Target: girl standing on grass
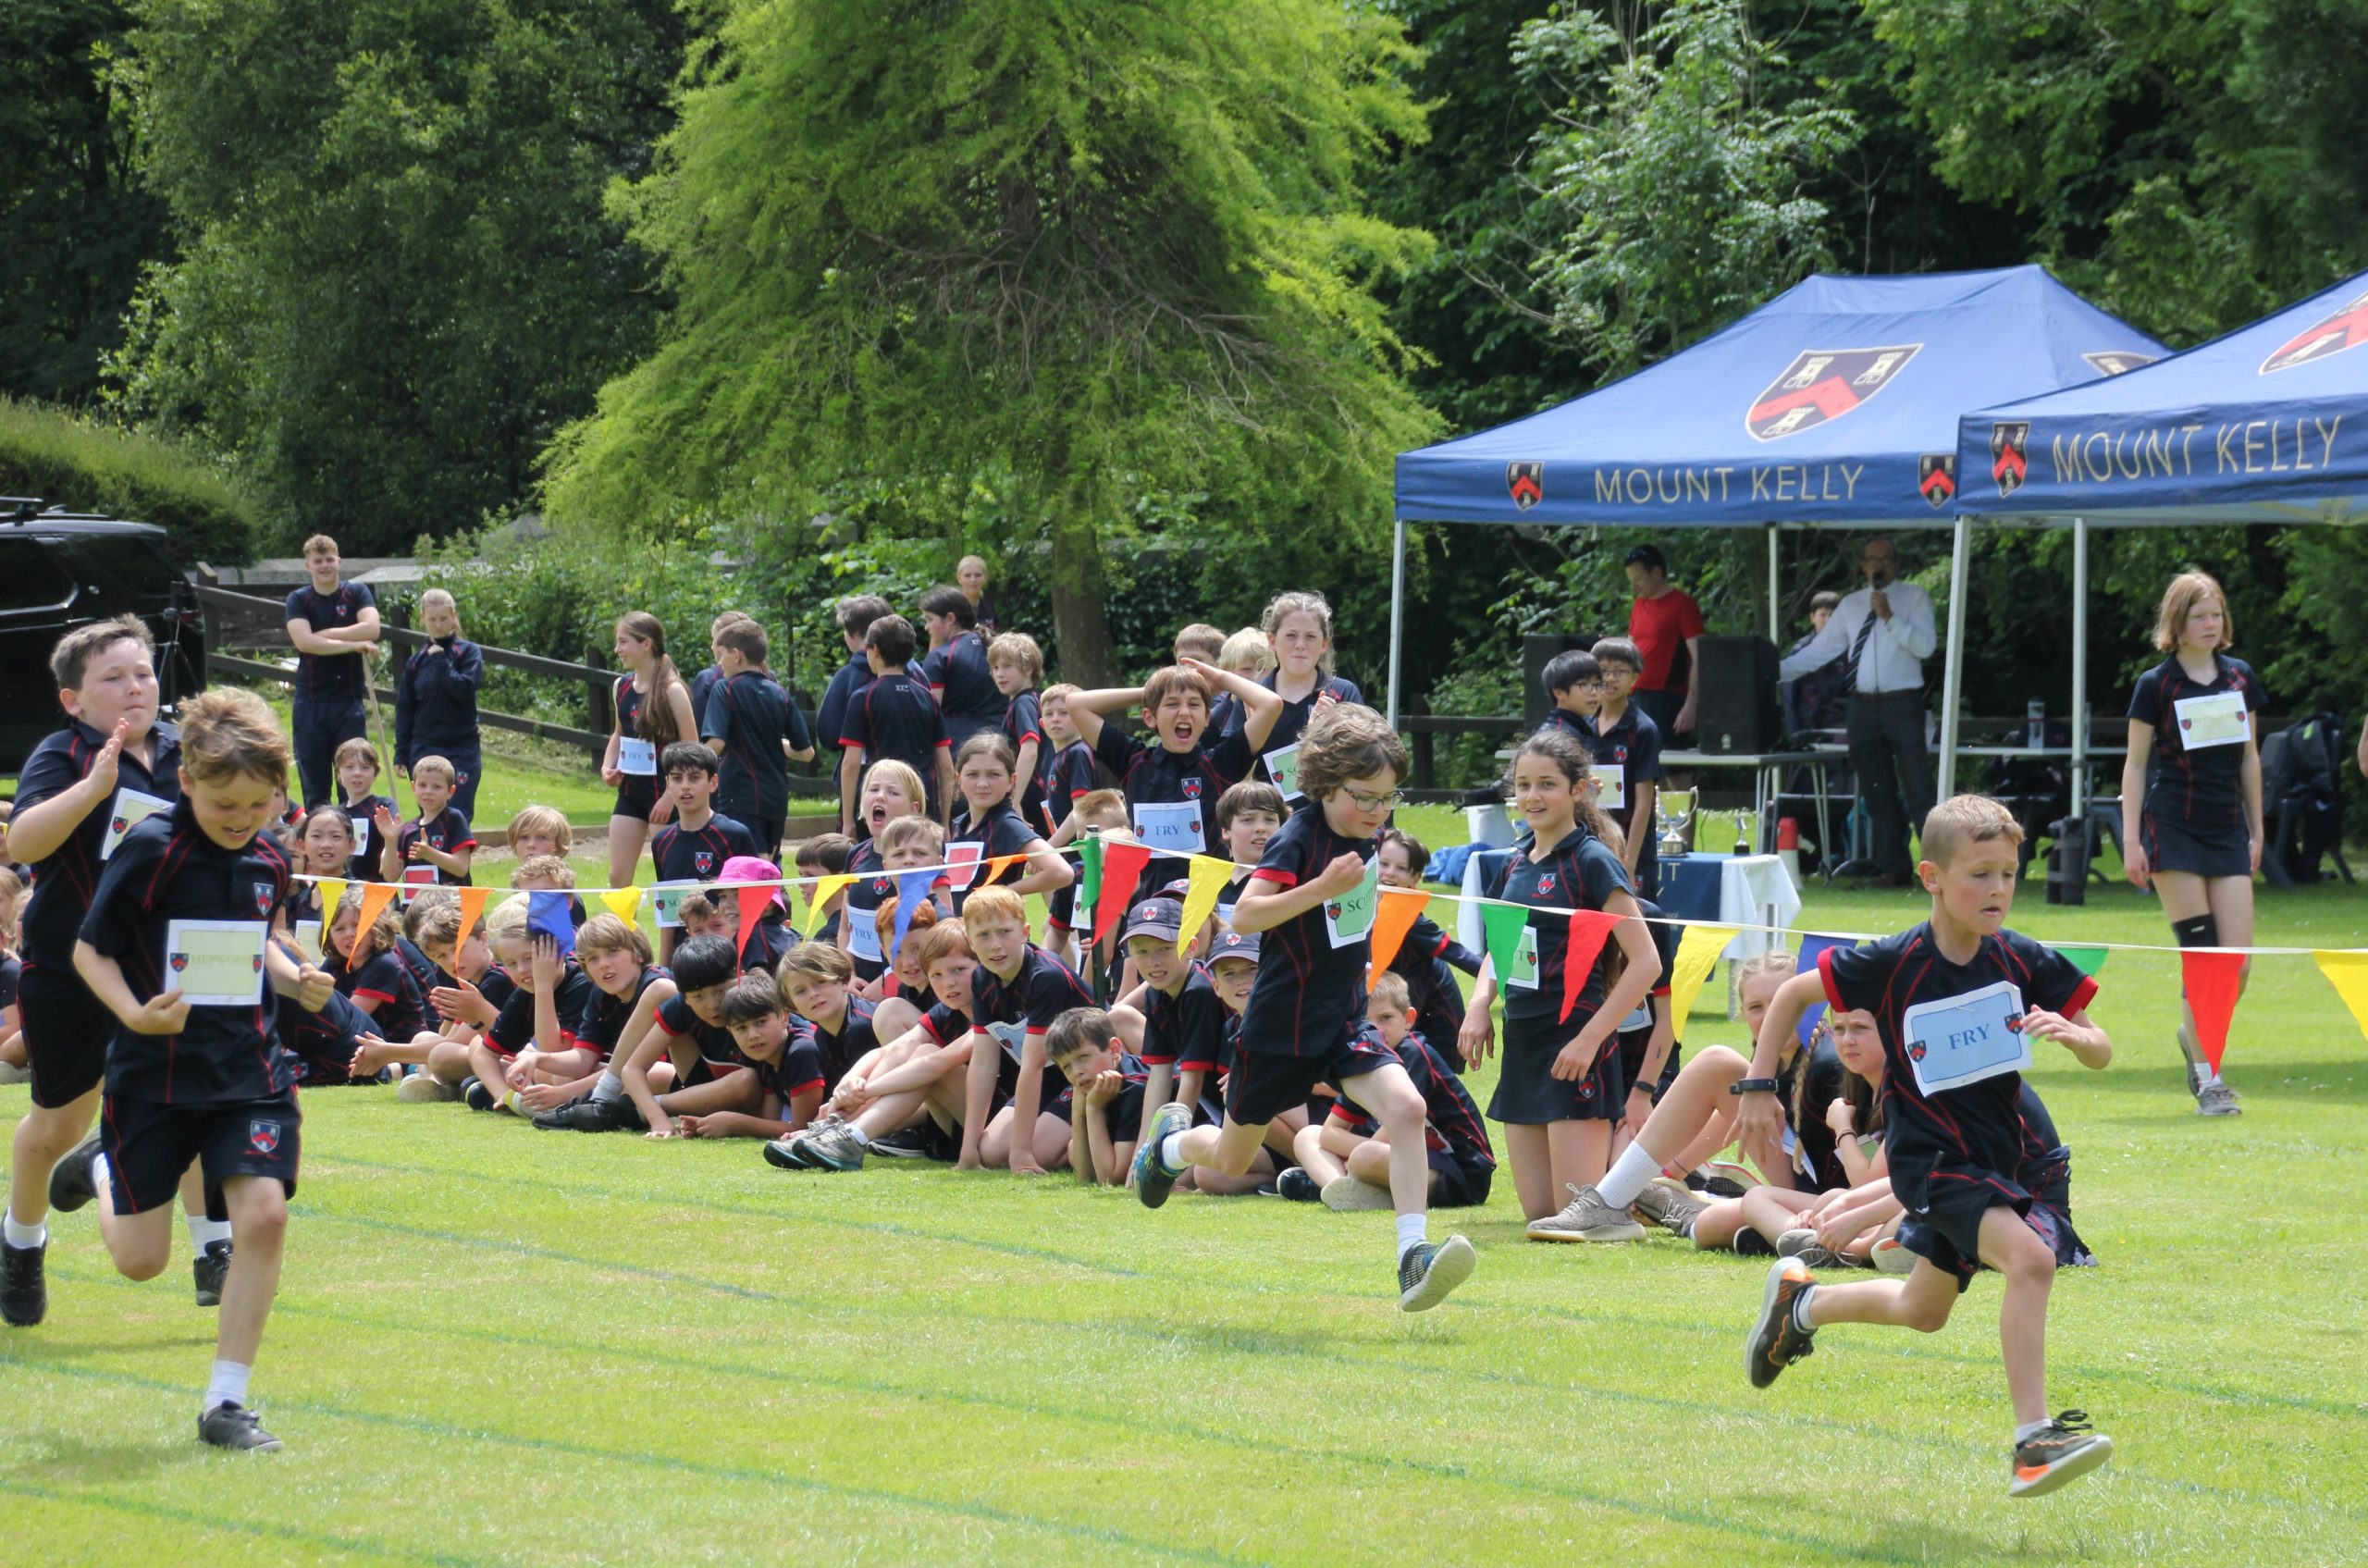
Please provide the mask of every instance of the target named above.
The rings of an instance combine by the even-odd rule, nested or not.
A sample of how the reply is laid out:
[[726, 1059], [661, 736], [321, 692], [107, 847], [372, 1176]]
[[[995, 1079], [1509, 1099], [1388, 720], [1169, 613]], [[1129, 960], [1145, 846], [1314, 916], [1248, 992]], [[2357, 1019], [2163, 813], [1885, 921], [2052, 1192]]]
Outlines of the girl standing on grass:
[[[1493, 961], [1484, 959], [1459, 1043], [1467, 1063], [1479, 1064], [1494, 1045], [1491, 1008], [1502, 990], [1506, 1012], [1503, 1062], [1487, 1116], [1505, 1124], [1508, 1158], [1533, 1241], [1586, 1241], [1565, 1224], [1560, 1196], [1593, 1187], [1608, 1168], [1611, 1130], [1625, 1106], [1615, 1027], [1645, 1001], [1660, 971], [1660, 961], [1610, 838], [1613, 829], [1586, 790], [1591, 759], [1569, 734], [1544, 728], [1523, 741], [1511, 760], [1511, 778], [1516, 809], [1534, 832], [1533, 842], [1509, 860], [1490, 896], [1539, 908], [1599, 910], [1622, 917], [1567, 1019], [1563, 1012], [1566, 919], [1530, 919], [1511, 972], [1499, 975]], [[1623, 1230], [1641, 1237], [1642, 1228], [1622, 1216]]]
[[432, 641], [414, 649], [405, 662], [396, 692], [396, 772], [407, 777], [411, 763], [422, 756], [441, 755], [454, 766], [456, 779], [453, 805], [473, 821], [483, 766], [477, 698], [485, 670], [481, 649], [462, 636], [455, 600], [448, 590], [431, 587], [420, 599], [421, 629]]
[[[2125, 873], [2135, 887], [2153, 886], [2180, 947], [2249, 947], [2254, 935], [2252, 875], [2259, 870], [2263, 846], [2263, 808], [2257, 715], [2267, 698], [2251, 665], [2222, 651], [2234, 640], [2226, 596], [2214, 578], [2197, 571], [2173, 577], [2159, 608], [2153, 643], [2168, 657], [2140, 677], [2128, 704], [2128, 747], [2121, 783]], [[2202, 1054], [2191, 1006], [2183, 1005], [2177, 1044], [2188, 1064], [2188, 1085], [2204, 1117], [2239, 1116], [2238, 1097]], [[2249, 957], [2239, 970], [2239, 994], [2250, 972]]]
[[665, 821], [669, 813], [658, 772], [658, 757], [674, 741], [699, 739], [688, 690], [665, 649], [664, 627], [655, 616], [636, 611], [620, 619], [615, 625], [614, 656], [626, 673], [619, 676], [614, 688], [615, 724], [600, 769], [601, 780], [617, 791], [610, 824], [609, 879], [611, 887], [629, 887], [652, 825]]

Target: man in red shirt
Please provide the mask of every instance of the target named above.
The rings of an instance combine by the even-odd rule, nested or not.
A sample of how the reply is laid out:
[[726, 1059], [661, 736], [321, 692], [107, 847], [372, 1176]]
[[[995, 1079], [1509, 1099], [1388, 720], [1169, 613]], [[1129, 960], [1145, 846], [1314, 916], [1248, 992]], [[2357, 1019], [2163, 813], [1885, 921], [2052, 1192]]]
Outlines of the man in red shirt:
[[1696, 707], [1691, 683], [1705, 623], [1696, 600], [1670, 584], [1666, 558], [1656, 546], [1640, 545], [1625, 557], [1625, 574], [1635, 595], [1627, 633], [1643, 655], [1644, 666], [1632, 698], [1661, 730], [1666, 744], [1675, 748], [1678, 735], [1691, 736], [1696, 728]]

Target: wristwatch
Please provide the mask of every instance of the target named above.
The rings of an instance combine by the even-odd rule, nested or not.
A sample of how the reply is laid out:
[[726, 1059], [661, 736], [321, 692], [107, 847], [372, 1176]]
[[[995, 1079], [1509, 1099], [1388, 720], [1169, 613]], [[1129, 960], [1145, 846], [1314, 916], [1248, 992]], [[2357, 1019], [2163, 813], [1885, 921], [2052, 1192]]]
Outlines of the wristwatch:
[[1775, 1093], [1780, 1086], [1780, 1081], [1775, 1077], [1761, 1078], [1747, 1078], [1738, 1080], [1730, 1086], [1729, 1093], [1738, 1096], [1753, 1093]]

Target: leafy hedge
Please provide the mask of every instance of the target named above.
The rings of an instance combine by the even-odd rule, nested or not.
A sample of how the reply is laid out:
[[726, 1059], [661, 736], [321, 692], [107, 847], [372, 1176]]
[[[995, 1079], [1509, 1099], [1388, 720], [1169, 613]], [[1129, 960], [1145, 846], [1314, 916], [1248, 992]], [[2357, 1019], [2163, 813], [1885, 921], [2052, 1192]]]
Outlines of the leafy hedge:
[[253, 559], [260, 511], [252, 498], [191, 451], [166, 440], [88, 421], [64, 411], [0, 397], [0, 493], [41, 498], [53, 504], [156, 525], [167, 529], [171, 551], [179, 561], [237, 565]]

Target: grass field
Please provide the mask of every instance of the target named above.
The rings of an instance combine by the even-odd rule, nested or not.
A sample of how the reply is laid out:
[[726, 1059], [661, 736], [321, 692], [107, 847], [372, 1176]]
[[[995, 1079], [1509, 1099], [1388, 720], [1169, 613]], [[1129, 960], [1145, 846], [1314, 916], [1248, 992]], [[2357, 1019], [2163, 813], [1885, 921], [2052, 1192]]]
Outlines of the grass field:
[[[2249, 1097], [2240, 1121], [2196, 1118], [2169, 1040], [2177, 985], [2168, 956], [2115, 954], [2097, 1010], [2121, 1048], [2104, 1074], [2052, 1062], [2036, 1076], [2076, 1154], [2076, 1214], [2103, 1266], [2062, 1277], [2054, 1300], [2052, 1401], [2089, 1409], [2119, 1445], [2106, 1471], [2050, 1500], [2006, 1500], [1994, 1280], [1981, 1280], [1941, 1335], [1828, 1330], [1818, 1354], [1764, 1394], [1745, 1385], [1740, 1350], [1762, 1267], [1674, 1241], [1576, 1251], [1525, 1244], [1507, 1179], [1486, 1210], [1450, 1217], [1482, 1250], [1474, 1280], [1428, 1316], [1396, 1312], [1388, 1216], [1184, 1195], [1154, 1215], [1124, 1193], [886, 1164], [840, 1177], [774, 1172], [749, 1143], [692, 1144], [554, 1133], [367, 1088], [307, 1095], [305, 1175], [255, 1397], [289, 1451], [246, 1462], [201, 1450], [191, 1432], [212, 1338], [181, 1269], [135, 1287], [107, 1269], [89, 1212], [55, 1220], [49, 1322], [0, 1339], [0, 1469], [10, 1562], [422, 1562], [446, 1564], [648, 1562], [1385, 1563], [2305, 1562], [2360, 1562], [2368, 1517], [2368, 1045], [2305, 958], [2267, 958], [2234, 1031], [2229, 1077]], [[2047, 910], [2031, 886], [2024, 924], [2043, 937], [2161, 942], [2152, 907], [2122, 889], [2078, 911]], [[2265, 901], [2264, 942], [2358, 942], [2360, 898], [2324, 888]], [[1816, 895], [1806, 925], [1882, 932], [1921, 914], [1906, 895]], [[1688, 1035], [1738, 1041], [1710, 987]]]

